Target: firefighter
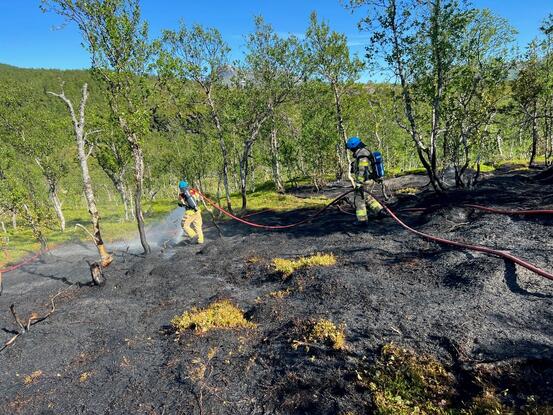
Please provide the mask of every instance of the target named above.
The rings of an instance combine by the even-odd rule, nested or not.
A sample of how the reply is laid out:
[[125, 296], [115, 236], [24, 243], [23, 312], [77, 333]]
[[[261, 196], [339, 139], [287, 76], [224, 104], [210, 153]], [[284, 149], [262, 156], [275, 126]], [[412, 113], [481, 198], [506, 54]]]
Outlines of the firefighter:
[[185, 214], [184, 214], [181, 222], [181, 226], [185, 233], [193, 240], [196, 238], [196, 242], [199, 244], [204, 244], [204, 237], [202, 227], [202, 219], [201, 210], [199, 204], [201, 200], [200, 196], [196, 190], [190, 188], [188, 184], [185, 180], [179, 181], [178, 205], [185, 208]]
[[346, 147], [354, 154], [354, 160], [351, 164], [351, 172], [353, 176], [355, 184], [354, 201], [357, 220], [356, 224], [367, 224], [369, 215], [372, 217], [379, 217], [383, 215], [383, 207], [378, 201], [371, 196], [369, 186], [373, 181], [381, 181], [382, 179], [377, 176], [374, 160], [373, 153], [368, 150], [363, 142], [357, 137], [352, 137], [347, 140]]

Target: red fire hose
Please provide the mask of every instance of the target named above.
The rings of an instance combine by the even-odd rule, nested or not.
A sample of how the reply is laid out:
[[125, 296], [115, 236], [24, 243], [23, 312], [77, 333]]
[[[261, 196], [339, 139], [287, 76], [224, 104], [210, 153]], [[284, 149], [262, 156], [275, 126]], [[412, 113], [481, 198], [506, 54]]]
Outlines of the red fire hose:
[[[546, 271], [522, 259], [515, 256], [508, 252], [497, 250], [488, 247], [460, 242], [438, 237], [422, 232], [418, 231], [401, 221], [389, 207], [378, 198], [375, 197], [395, 221], [407, 230], [422, 238], [442, 244], [484, 253], [509, 260], [541, 276], [553, 281], [553, 274]], [[287, 225], [266, 225], [255, 223], [239, 218], [227, 211], [199, 192], [202, 197], [211, 205], [226, 215], [240, 222], [253, 227], [274, 230], [291, 228], [305, 223], [315, 218], [321, 214], [328, 208], [353, 191], [353, 189], [351, 189], [339, 196], [311, 217], [296, 223]]]
[[199, 191], [198, 192], [203, 198], [206, 201], [212, 206], [227, 216], [237, 221], [252, 227], [261, 228], [269, 230], [279, 230], [292, 228], [306, 223], [318, 217], [319, 216], [330, 207], [346, 196], [354, 191], [354, 189], [351, 189], [343, 193], [318, 211], [313, 215], [301, 221], [292, 224], [284, 225], [267, 225], [251, 222], [244, 219], [236, 216], [222, 208], [213, 201]]
[[[546, 271], [530, 263], [507, 252], [493, 249], [485, 246], [469, 244], [464, 242], [455, 241], [431, 235], [417, 230], [407, 225], [384, 203], [379, 198], [375, 197], [392, 218], [401, 226], [407, 230], [422, 238], [442, 244], [475, 251], [502, 258], [509, 260], [549, 280], [553, 280], [553, 274]], [[342, 194], [311, 216], [301, 221], [292, 224], [284, 225], [268, 225], [251, 222], [236, 216], [222, 208], [209, 198], [198, 191], [199, 194], [212, 206], [227, 216], [249, 226], [271, 230], [289, 229], [306, 223], [314, 219], [319, 216], [330, 207], [355, 190], [351, 189]], [[506, 210], [490, 208], [478, 205], [465, 205], [463, 206], [474, 208], [493, 213], [515, 215], [519, 214], [524, 215], [553, 214], [552, 210]], [[0, 270], [0, 274], [12, 271], [32, 262], [50, 249], [47, 249], [34, 255], [21, 263]], [[422, 208], [415, 208], [417, 211]]]
[[502, 214], [507, 215], [553, 215], [553, 210], [513, 210], [503, 209], [491, 208], [484, 206], [473, 204], [465, 204], [462, 206], [481, 210], [490, 213]]
[[508, 252], [493, 249], [485, 246], [468, 244], [469, 243], [455, 241], [434, 236], [417, 230], [409, 226], [396, 216], [394, 212], [390, 208], [377, 198], [375, 197], [394, 220], [404, 228], [422, 238], [446, 245], [454, 246], [459, 248], [482, 252], [490, 255], [507, 259], [541, 276], [553, 281], [553, 274], [542, 269], [522, 259], [515, 256]]
[[[501, 209], [497, 208], [492, 208], [480, 205], [474, 204], [463, 204], [460, 206], [464, 207], [471, 208], [483, 211], [488, 213], [508, 215], [553, 215], [553, 210], [546, 209], [520, 210]], [[420, 207], [418, 208], [406, 208], [400, 209], [400, 212], [424, 212], [433, 208], [429, 207]], [[439, 206], [436, 207], [439, 208]]]
[[48, 252], [52, 249], [51, 248], [47, 248], [45, 249], [40, 251], [36, 253], [30, 257], [20, 263], [10, 266], [4, 269], [0, 269], [0, 274], [1, 274], [13, 271], [18, 269], [33, 262], [39, 258], [39, 257]]

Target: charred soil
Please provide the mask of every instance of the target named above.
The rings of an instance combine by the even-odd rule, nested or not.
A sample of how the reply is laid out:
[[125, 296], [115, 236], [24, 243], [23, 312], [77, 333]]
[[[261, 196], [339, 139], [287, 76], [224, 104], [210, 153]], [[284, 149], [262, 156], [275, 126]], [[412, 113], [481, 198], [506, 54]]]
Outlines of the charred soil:
[[[421, 388], [441, 398], [426, 413], [500, 413], [507, 408], [516, 413], [550, 413], [553, 402], [553, 282], [497, 258], [441, 246], [405, 232], [389, 217], [372, 221], [367, 228], [356, 228], [347, 203], [329, 210], [312, 223], [283, 231], [267, 232], [226, 221], [219, 224], [223, 237], [215, 227], [207, 229], [207, 242], [204, 246], [178, 244], [146, 257], [120, 252], [112, 266], [105, 271], [107, 282], [102, 288], [81, 284], [83, 267], [74, 262], [51, 264], [47, 274], [39, 272], [43, 263], [4, 277], [5, 291], [0, 298], [0, 340], [3, 344], [17, 328], [8, 307], [14, 302], [20, 315], [49, 311], [50, 297], [65, 289], [56, 299], [56, 312], [0, 353], [0, 413], [13, 414], [130, 414], [337, 414], [410, 413], [407, 398], [399, 403], [400, 389], [386, 389], [386, 379], [399, 379], [391, 362], [404, 362], [400, 368], [416, 367], [419, 355], [435, 375], [404, 375], [408, 382], [436, 379], [438, 389]], [[462, 207], [465, 202], [512, 209], [553, 206], [553, 186], [534, 183], [527, 172], [500, 171], [484, 179], [475, 189], [454, 191], [440, 197], [425, 189], [424, 176], [409, 176], [388, 181], [392, 191], [414, 188], [419, 192], [399, 191], [390, 204], [409, 225], [428, 233], [511, 251], [545, 269], [553, 270], [552, 218], [493, 215]], [[174, 317], [192, 309], [202, 309], [219, 300], [227, 300], [241, 310], [249, 323], [237, 328], [175, 331], [170, 322]], [[286, 277], [274, 269], [273, 258], [295, 259], [319, 253], [333, 254], [337, 262], [329, 266], [301, 267]], [[251, 218], [268, 224], [296, 222], [314, 213], [312, 209], [283, 213], [265, 212]], [[49, 281], [26, 291], [20, 281]], [[331, 198], [345, 189], [339, 186], [324, 191]], [[423, 212], [400, 212], [412, 207], [431, 208]], [[335, 346], [341, 332], [345, 337], [345, 347]], [[396, 404], [404, 406], [381, 406], [387, 396]], [[297, 189], [297, 196], [308, 196], [311, 189]]]

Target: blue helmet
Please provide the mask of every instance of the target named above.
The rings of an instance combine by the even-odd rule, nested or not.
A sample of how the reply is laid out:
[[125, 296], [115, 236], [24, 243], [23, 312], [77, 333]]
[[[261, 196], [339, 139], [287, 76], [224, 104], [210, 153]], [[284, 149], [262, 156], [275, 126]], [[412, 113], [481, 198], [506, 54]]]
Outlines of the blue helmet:
[[179, 189], [185, 190], [183, 189], [185, 189], [189, 186], [187, 182], [185, 180], [181, 180], [179, 183]]
[[355, 137], [355, 136], [349, 138], [346, 143], [346, 148], [350, 150], [354, 150], [358, 148], [360, 144], [362, 144], [361, 140], [359, 137]]

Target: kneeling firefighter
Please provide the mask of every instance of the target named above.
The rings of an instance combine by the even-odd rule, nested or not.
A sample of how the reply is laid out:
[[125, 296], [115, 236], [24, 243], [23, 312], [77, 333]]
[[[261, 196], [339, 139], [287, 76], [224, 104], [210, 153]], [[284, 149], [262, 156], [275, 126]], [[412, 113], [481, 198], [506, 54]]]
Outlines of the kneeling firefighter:
[[199, 205], [200, 201], [200, 196], [196, 190], [190, 188], [186, 181], [183, 180], [179, 182], [178, 206], [185, 208], [185, 213], [181, 222], [181, 226], [185, 233], [192, 239], [197, 238], [197, 243], [200, 244], [204, 243], [204, 237], [202, 227], [203, 226], [202, 219], [201, 210]]
[[[378, 152], [373, 153], [367, 149], [364, 143], [357, 137], [352, 137], [347, 140], [346, 147], [353, 152], [354, 160], [351, 164], [351, 172], [354, 176], [355, 186], [354, 199], [357, 221], [358, 224], [367, 224], [369, 213], [371, 217], [380, 217], [383, 213], [383, 208], [381, 204], [371, 196], [369, 186], [373, 181], [382, 182], [384, 174], [382, 155]], [[369, 212], [366, 210], [368, 204]]]

